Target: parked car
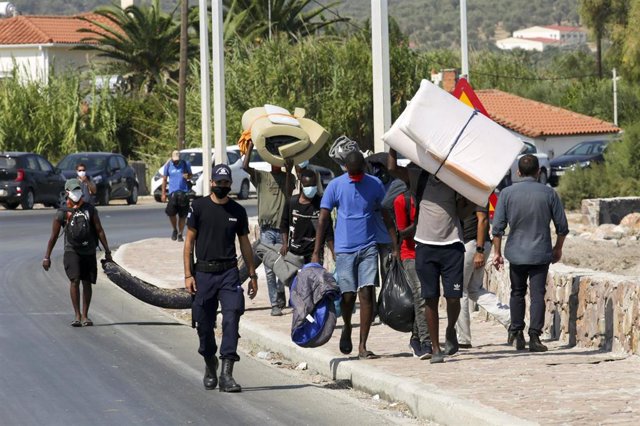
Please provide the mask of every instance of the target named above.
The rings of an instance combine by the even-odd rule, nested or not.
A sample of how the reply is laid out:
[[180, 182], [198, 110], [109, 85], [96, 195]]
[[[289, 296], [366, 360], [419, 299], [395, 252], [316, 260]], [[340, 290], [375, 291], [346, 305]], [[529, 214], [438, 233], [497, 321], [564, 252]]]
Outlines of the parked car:
[[568, 171], [578, 167], [585, 168], [595, 163], [600, 163], [604, 161], [604, 153], [609, 142], [605, 140], [596, 141], [581, 142], [570, 149], [564, 154], [555, 158], [551, 161], [551, 167], [550, 184], [553, 186], [558, 186], [560, 177]]
[[60, 170], [54, 167], [44, 158], [38, 154], [23, 152], [0, 152], [0, 202], [6, 209], [15, 209], [20, 205], [25, 210], [32, 209], [35, 203], [42, 203], [48, 207], [62, 207], [65, 202], [65, 193], [64, 189], [65, 179]]
[[[236, 194], [239, 199], [245, 199], [249, 197], [251, 190], [255, 191], [250, 182], [249, 176], [242, 168], [242, 161], [238, 151], [231, 148], [227, 148], [227, 160], [232, 172], [232, 186], [231, 193]], [[192, 198], [203, 196], [204, 191], [204, 183], [202, 177], [203, 164], [202, 149], [198, 148], [180, 150], [180, 159], [190, 162], [192, 172], [190, 196]], [[151, 188], [154, 198], [157, 202], [161, 201], [163, 175], [164, 171], [164, 164], [157, 172], [152, 179]], [[213, 152], [212, 153], [212, 164], [215, 164]]]
[[522, 178], [518, 176], [518, 163], [521, 157], [527, 154], [531, 154], [537, 157], [539, 162], [540, 174], [538, 180], [540, 183], [547, 184], [549, 179], [550, 161], [547, 154], [538, 152], [536, 146], [528, 142], [523, 142], [523, 147], [519, 155], [518, 155], [505, 176], [498, 186], [498, 190], [501, 190], [515, 182], [519, 182]]
[[321, 166], [314, 164], [309, 164], [308, 167], [311, 170], [316, 172], [320, 176], [320, 180], [322, 184], [323, 188], [326, 188], [329, 183], [335, 176], [334, 172], [330, 169], [326, 167]]
[[127, 204], [136, 204], [138, 200], [138, 179], [134, 169], [130, 166], [124, 156], [116, 153], [94, 152], [84, 152], [66, 155], [57, 165], [67, 179], [77, 177], [76, 166], [82, 162], [87, 168], [87, 175], [96, 186], [97, 192], [93, 201], [103, 205], [108, 205], [110, 200], [115, 199], [126, 199]]

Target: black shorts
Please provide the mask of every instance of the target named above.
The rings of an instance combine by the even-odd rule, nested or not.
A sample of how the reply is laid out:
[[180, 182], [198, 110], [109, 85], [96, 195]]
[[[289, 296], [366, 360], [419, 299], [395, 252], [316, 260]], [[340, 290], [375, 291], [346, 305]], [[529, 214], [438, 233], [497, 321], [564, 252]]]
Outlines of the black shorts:
[[189, 199], [187, 193], [180, 191], [176, 191], [171, 193], [169, 197], [168, 203], [166, 207], [165, 212], [168, 216], [173, 216], [177, 215], [182, 218], [186, 217], [188, 213], [189, 207]]
[[66, 274], [70, 281], [87, 281], [95, 285], [97, 278], [97, 262], [95, 254], [89, 255], [85, 255], [79, 254], [74, 251], [64, 251], [63, 263]]
[[421, 285], [421, 293], [423, 298], [438, 298], [440, 295], [440, 278], [442, 278], [442, 282], [444, 297], [449, 298], [462, 298], [463, 282], [464, 260], [465, 247], [461, 242], [443, 246], [423, 244], [416, 242], [416, 269]]

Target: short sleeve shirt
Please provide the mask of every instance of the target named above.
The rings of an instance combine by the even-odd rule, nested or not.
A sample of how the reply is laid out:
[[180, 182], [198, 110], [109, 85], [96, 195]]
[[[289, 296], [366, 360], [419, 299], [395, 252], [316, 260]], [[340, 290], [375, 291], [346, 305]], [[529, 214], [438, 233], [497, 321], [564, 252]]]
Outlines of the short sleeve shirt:
[[[95, 255], [98, 240], [96, 231], [93, 222], [93, 216], [97, 214], [97, 209], [92, 204], [84, 202], [79, 208], [79, 209], [85, 216], [90, 224], [89, 230], [91, 234], [91, 238], [89, 240], [89, 244], [85, 247], [74, 247], [68, 240], [66, 232], [64, 238], [64, 252], [75, 252], [82, 255]], [[68, 219], [74, 210], [67, 207], [64, 207], [57, 210], [56, 215], [56, 219], [64, 229]]]
[[254, 177], [252, 182], [256, 188], [258, 199], [258, 222], [261, 227], [265, 226], [278, 229], [279, 227], [286, 202], [286, 173], [275, 173], [258, 170], [255, 170]]
[[[409, 215], [407, 215], [406, 197], [404, 193], [398, 195], [394, 200], [394, 210], [396, 223], [398, 230], [403, 230], [412, 224], [414, 220], [416, 210], [415, 208], [414, 197], [408, 196], [410, 205], [409, 211]], [[415, 259], [415, 241], [411, 238], [406, 238], [402, 240], [400, 250], [401, 260], [410, 259]]]
[[419, 216], [416, 230], [415, 241], [425, 244], [438, 245], [447, 245], [462, 241], [463, 238], [460, 220], [457, 215], [457, 192], [431, 174], [429, 175], [419, 206]]
[[189, 190], [186, 179], [182, 176], [185, 172], [191, 174], [191, 166], [187, 161], [181, 160], [176, 167], [172, 161], [170, 161], [166, 164], [164, 170], [164, 175], [169, 178], [168, 189], [169, 194], [177, 191], [188, 192]]
[[224, 261], [235, 260], [237, 257], [235, 241], [236, 236], [243, 236], [249, 233], [247, 212], [239, 203], [230, 199], [224, 204], [215, 204], [210, 197], [203, 197], [192, 202], [187, 218], [187, 225], [197, 231], [195, 245], [196, 259], [203, 261]]
[[[466, 243], [477, 239], [477, 229], [478, 223], [477, 214], [478, 212], [488, 214], [488, 205], [483, 207], [477, 205], [474, 212], [470, 215], [462, 220], [463, 234], [464, 242]], [[490, 241], [489, 231], [487, 226], [485, 237], [485, 242]]]
[[375, 177], [366, 174], [360, 182], [353, 182], [346, 173], [330, 181], [325, 191], [321, 203], [321, 208], [329, 210], [337, 209], [337, 217], [334, 237], [335, 253], [353, 253], [368, 247], [376, 243], [377, 220], [375, 215], [380, 215], [381, 204], [385, 194], [385, 190], [381, 181]]

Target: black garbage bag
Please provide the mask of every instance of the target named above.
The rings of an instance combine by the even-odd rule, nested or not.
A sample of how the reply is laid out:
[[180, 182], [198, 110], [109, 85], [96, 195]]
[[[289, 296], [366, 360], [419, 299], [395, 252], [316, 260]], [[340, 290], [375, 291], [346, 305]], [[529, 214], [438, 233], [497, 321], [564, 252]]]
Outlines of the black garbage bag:
[[396, 258], [392, 258], [385, 281], [378, 299], [378, 313], [379, 317], [382, 322], [395, 330], [402, 332], [412, 332], [415, 315], [412, 289], [400, 260]]

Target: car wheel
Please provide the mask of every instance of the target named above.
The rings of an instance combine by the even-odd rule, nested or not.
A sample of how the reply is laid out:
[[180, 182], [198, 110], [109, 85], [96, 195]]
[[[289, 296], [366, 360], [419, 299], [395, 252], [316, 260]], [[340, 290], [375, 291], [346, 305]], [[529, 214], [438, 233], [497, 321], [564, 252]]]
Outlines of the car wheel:
[[61, 208], [65, 207], [66, 203], [66, 193], [63, 191], [61, 191], [58, 197], [57, 203], [51, 207], [57, 208]]
[[33, 209], [35, 199], [33, 190], [29, 189], [24, 195], [20, 204], [21, 204], [23, 210], [29, 210]]
[[138, 198], [138, 187], [137, 185], [133, 185], [131, 192], [131, 194], [127, 199], [127, 204], [132, 205], [133, 205], [137, 204]]
[[17, 208], [19, 204], [20, 203], [4, 203], [2, 204], [6, 209], [11, 210], [13, 210]]
[[100, 195], [99, 200], [99, 204], [103, 206], [107, 206], [109, 204], [110, 198], [110, 193], [109, 188], [105, 188], [104, 192]]
[[242, 183], [241, 186], [240, 190], [238, 194], [238, 198], [243, 200], [249, 198], [249, 194], [250, 188], [249, 181], [245, 179]]
[[538, 181], [539, 182], [545, 185], [546, 185], [548, 181], [548, 177], [547, 172], [545, 169], [542, 169], [539, 176]]
[[161, 195], [157, 194], [154, 194], [154, 198], [156, 202], [162, 202]]

